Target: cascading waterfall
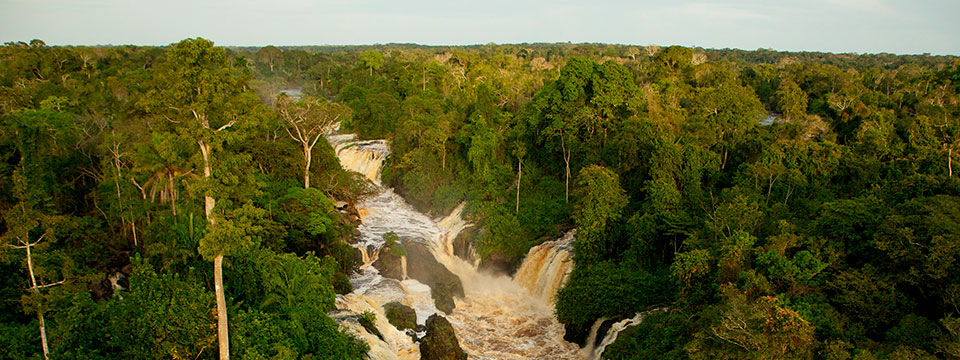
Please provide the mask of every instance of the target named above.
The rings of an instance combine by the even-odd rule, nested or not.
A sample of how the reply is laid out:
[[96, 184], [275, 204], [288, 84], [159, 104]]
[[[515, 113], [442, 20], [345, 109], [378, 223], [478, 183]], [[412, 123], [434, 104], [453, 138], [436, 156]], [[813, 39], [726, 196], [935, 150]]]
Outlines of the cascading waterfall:
[[602, 318], [597, 320], [592, 327], [591, 332], [587, 341], [587, 346], [582, 350], [584, 359], [595, 360], [602, 359], [602, 355], [607, 346], [616, 341], [620, 333], [630, 327], [640, 324], [647, 315], [653, 312], [661, 311], [665, 311], [664, 307], [637, 313], [631, 318], [623, 319], [612, 324], [605, 334], [601, 341], [597, 342], [598, 332], [602, 324], [610, 318]]
[[335, 151], [344, 169], [358, 172], [376, 184], [380, 186], [380, 173], [383, 162], [390, 153], [386, 140], [377, 140], [357, 141], [355, 134], [343, 134], [341, 135], [328, 135], [327, 139]]
[[545, 302], [552, 303], [557, 292], [565, 283], [573, 268], [572, 255], [572, 243], [575, 239], [576, 229], [568, 231], [561, 239], [546, 242], [531, 248], [514, 277], [515, 281]]
[[[391, 189], [383, 189], [380, 193], [357, 204], [362, 223], [358, 228], [360, 236], [356, 245], [366, 255], [360, 272], [351, 277], [354, 293], [338, 296], [336, 304], [339, 310], [332, 315], [345, 327], [371, 345], [370, 357], [374, 359], [406, 359], [419, 357], [419, 347], [387, 322], [381, 305], [395, 300], [416, 310], [418, 323], [422, 325], [430, 314], [438, 313], [429, 287], [413, 279], [396, 280], [383, 277], [370, 263], [384, 244], [383, 235], [392, 231], [401, 238], [416, 241], [427, 246], [438, 262], [460, 278], [466, 298], [455, 298], [455, 308], [451, 314], [445, 315], [453, 326], [462, 347], [472, 359], [528, 359], [532, 358], [575, 359], [582, 357], [577, 346], [562, 340], [563, 328], [554, 318], [552, 304], [543, 300], [552, 297], [530, 290], [507, 276], [481, 273], [476, 266], [454, 255], [452, 242], [463, 229], [469, 226], [462, 218], [463, 203], [446, 218], [433, 220], [415, 210]], [[332, 135], [327, 137], [336, 150], [344, 168], [360, 172], [378, 184], [380, 168], [389, 151], [384, 141], [355, 141], [353, 135]], [[560, 242], [544, 252], [559, 252], [535, 266], [529, 264], [530, 272], [567, 273], [561, 269], [568, 264], [558, 250], [565, 247]], [[351, 319], [366, 310], [377, 314], [377, 324], [384, 336], [384, 340], [369, 335]], [[562, 283], [564, 276], [553, 276], [543, 287], [547, 293], [556, 291], [555, 283]]]

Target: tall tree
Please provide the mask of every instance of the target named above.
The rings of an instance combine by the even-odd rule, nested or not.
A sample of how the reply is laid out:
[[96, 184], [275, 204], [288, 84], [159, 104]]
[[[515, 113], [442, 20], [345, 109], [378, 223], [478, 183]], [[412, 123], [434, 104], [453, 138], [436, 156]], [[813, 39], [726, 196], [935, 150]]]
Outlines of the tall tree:
[[596, 165], [591, 165], [581, 170], [576, 180], [577, 189], [573, 217], [578, 227], [577, 240], [574, 245], [578, 263], [591, 263], [603, 258], [607, 249], [605, 242], [607, 227], [620, 219], [623, 209], [628, 203], [629, 199], [620, 185], [619, 177], [612, 170]]
[[312, 161], [312, 151], [319, 139], [335, 124], [339, 121], [348, 120], [352, 115], [352, 109], [343, 104], [327, 102], [324, 100], [311, 97], [306, 97], [299, 101], [295, 101], [292, 97], [285, 94], [280, 94], [277, 99], [277, 110], [281, 118], [285, 130], [292, 139], [301, 145], [305, 164], [303, 175], [304, 188], [310, 188], [310, 169]]
[[60, 217], [48, 215], [37, 210], [32, 201], [28, 197], [27, 180], [21, 171], [15, 171], [14, 176], [14, 194], [18, 202], [3, 215], [7, 231], [0, 238], [0, 242], [10, 249], [21, 249], [25, 251], [25, 266], [29, 275], [29, 287], [31, 307], [35, 308], [38, 321], [44, 359], [49, 358], [49, 347], [41, 293], [42, 289], [61, 284], [63, 280], [50, 283], [43, 283], [42, 274], [35, 260], [38, 250], [46, 247], [55, 240], [54, 228], [57, 223], [61, 221]]
[[229, 359], [229, 344], [225, 295], [223, 287], [222, 266], [224, 255], [235, 247], [231, 245], [245, 235], [232, 224], [222, 224], [223, 229], [218, 228], [218, 214], [226, 214], [226, 210], [214, 211], [217, 204], [216, 195], [224, 195], [224, 189], [214, 177], [215, 155], [224, 149], [224, 144], [238, 142], [245, 132], [236, 130], [245, 127], [256, 127], [261, 116], [258, 99], [245, 85], [245, 78], [240, 75], [240, 71], [231, 67], [224, 49], [214, 47], [211, 41], [200, 38], [182, 40], [168, 51], [166, 60], [160, 67], [155, 76], [155, 88], [149, 92], [144, 102], [147, 111], [158, 116], [169, 131], [186, 141], [197, 143], [200, 154], [200, 164], [203, 170], [203, 185], [205, 214], [209, 224], [208, 233], [201, 242], [201, 253], [206, 258], [213, 259], [218, 320], [218, 334], [221, 359]]
[[360, 61], [363, 67], [368, 68], [371, 76], [374, 70], [378, 70], [382, 65], [384, 61], [383, 57], [381, 53], [374, 50], [367, 50], [360, 54]]

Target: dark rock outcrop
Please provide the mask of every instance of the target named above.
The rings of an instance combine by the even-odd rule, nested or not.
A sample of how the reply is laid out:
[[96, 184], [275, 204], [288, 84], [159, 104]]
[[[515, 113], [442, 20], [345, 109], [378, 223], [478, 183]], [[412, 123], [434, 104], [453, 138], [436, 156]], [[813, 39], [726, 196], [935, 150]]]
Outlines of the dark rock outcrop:
[[398, 330], [415, 329], [417, 324], [416, 323], [417, 315], [414, 309], [410, 307], [397, 302], [391, 302], [383, 305], [386, 317], [390, 324], [394, 325]]
[[426, 335], [421, 339], [420, 344], [421, 359], [426, 360], [463, 360], [467, 359], [467, 355], [460, 346], [452, 325], [442, 316], [435, 314], [429, 317], [426, 322]]
[[381, 276], [388, 278], [399, 280], [404, 280], [403, 275], [402, 256], [399, 256], [403, 252], [391, 249], [394, 247], [399, 247], [403, 245], [393, 243], [395, 244], [384, 245], [385, 248], [381, 249], [376, 261], [373, 262], [372, 266], [378, 270]]
[[461, 231], [453, 242], [453, 246], [454, 254], [460, 258], [472, 264], [476, 259], [474, 258], [473, 243], [479, 231], [474, 226]]
[[[427, 245], [405, 238], [402, 243], [406, 250], [407, 256], [407, 274], [409, 278], [415, 279], [429, 286], [437, 308], [447, 314], [451, 313], [455, 307], [454, 296], [464, 298], [464, 290], [460, 279], [436, 260]], [[385, 254], [381, 254], [382, 259]]]
[[479, 267], [480, 270], [510, 276], [515, 272], [519, 265], [519, 261], [510, 258], [505, 255], [498, 253], [492, 253], [483, 259]]
[[563, 339], [568, 342], [575, 343], [581, 348], [585, 347], [588, 338], [590, 334], [593, 321], [581, 324], [564, 324], [564, 334]]

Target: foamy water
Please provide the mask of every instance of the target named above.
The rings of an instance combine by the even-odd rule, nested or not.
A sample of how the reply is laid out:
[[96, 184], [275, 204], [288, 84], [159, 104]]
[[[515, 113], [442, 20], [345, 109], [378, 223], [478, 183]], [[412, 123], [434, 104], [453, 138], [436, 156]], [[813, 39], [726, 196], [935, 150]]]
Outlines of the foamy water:
[[[429, 287], [411, 278], [399, 281], [382, 277], [370, 264], [376, 256], [365, 249], [380, 249], [383, 245], [383, 235], [391, 231], [400, 236], [426, 244], [438, 261], [461, 279], [466, 297], [455, 299], [456, 308], [446, 317], [454, 328], [461, 345], [471, 359], [578, 359], [584, 357], [577, 346], [562, 339], [563, 329], [553, 316], [552, 296], [565, 280], [570, 268], [568, 246], [572, 236], [530, 250], [536, 263], [524, 264], [520, 283], [506, 276], [479, 272], [475, 264], [469, 263], [454, 255], [452, 242], [460, 231], [469, 226], [462, 218], [463, 203], [447, 217], [434, 220], [418, 212], [391, 189], [384, 189], [379, 193], [357, 204], [362, 222], [359, 241], [355, 246], [363, 250], [366, 264], [350, 279], [355, 293], [338, 297], [338, 308], [350, 311], [374, 311], [378, 316], [378, 326], [381, 330], [382, 305], [395, 300], [413, 308], [417, 313], [417, 322], [423, 325], [428, 316], [438, 312], [430, 295]], [[385, 143], [365, 142], [376, 146], [351, 146], [352, 137], [336, 135], [328, 138], [337, 150], [344, 168], [378, 176], [383, 158], [389, 153]], [[407, 336], [398, 332], [385, 335], [386, 342], [374, 337], [362, 336], [363, 340], [371, 344], [371, 357], [377, 359], [404, 359], [414, 355], [410, 348], [416, 346]], [[345, 324], [349, 330], [355, 325]], [[391, 324], [385, 326], [395, 330]]]

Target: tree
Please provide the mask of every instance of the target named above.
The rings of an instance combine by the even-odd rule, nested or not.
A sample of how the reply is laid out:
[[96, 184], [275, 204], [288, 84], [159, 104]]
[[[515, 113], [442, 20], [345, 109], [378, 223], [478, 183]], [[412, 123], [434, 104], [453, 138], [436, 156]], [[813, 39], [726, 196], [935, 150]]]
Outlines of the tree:
[[15, 206], [7, 210], [4, 215], [4, 219], [7, 230], [0, 238], [7, 249], [23, 249], [26, 255], [25, 266], [29, 275], [29, 289], [32, 305], [36, 310], [40, 333], [43, 353], [45, 359], [49, 357], [49, 348], [41, 294], [40, 290], [63, 283], [63, 280], [50, 283], [44, 283], [38, 277], [43, 274], [35, 263], [35, 257], [37, 249], [43, 249], [55, 240], [54, 228], [58, 222], [63, 220], [59, 217], [47, 215], [35, 209], [32, 201], [28, 198], [27, 181], [20, 170], [13, 174], [14, 182], [14, 194], [18, 201]]
[[576, 181], [577, 190], [575, 195], [577, 200], [574, 207], [573, 217], [578, 227], [577, 240], [575, 244], [575, 251], [578, 261], [596, 259], [605, 254], [606, 250], [605, 238], [608, 225], [612, 224], [620, 219], [623, 208], [628, 204], [628, 198], [620, 185], [618, 176], [610, 170], [596, 165], [590, 165], [581, 170]]
[[730, 147], [737, 142], [742, 141], [742, 135], [759, 123], [759, 119], [766, 111], [754, 92], [737, 84], [725, 84], [716, 88], [698, 89], [692, 113], [696, 120], [703, 121], [712, 139], [702, 139], [706, 143], [713, 143], [723, 148], [723, 156], [721, 164], [721, 169], [725, 168]]
[[279, 94], [277, 100], [277, 109], [287, 134], [295, 141], [301, 145], [305, 165], [303, 175], [304, 188], [310, 188], [310, 169], [312, 162], [312, 152], [319, 139], [329, 131], [330, 127], [339, 121], [349, 119], [352, 115], [352, 110], [344, 104], [327, 102], [321, 99], [310, 97], [297, 101], [285, 94]]
[[275, 65], [281, 62], [283, 57], [283, 53], [280, 49], [273, 46], [266, 46], [258, 50], [256, 54], [259, 61], [265, 63], [269, 66], [270, 71], [273, 72]]
[[360, 54], [360, 61], [363, 67], [368, 68], [371, 76], [374, 70], [378, 70], [382, 65], [384, 60], [382, 54], [374, 50], [367, 50]]
[[[205, 215], [209, 223], [208, 234], [201, 240], [200, 252], [205, 258], [213, 260], [218, 317], [218, 334], [221, 359], [229, 359], [229, 344], [225, 295], [223, 291], [222, 263], [224, 255], [251, 241], [244, 229], [231, 222], [218, 224], [218, 213], [214, 212], [218, 193], [223, 196], [224, 190], [214, 178], [214, 159], [216, 152], [224, 150], [225, 144], [239, 141], [245, 132], [237, 129], [255, 127], [262, 116], [258, 98], [245, 85], [245, 80], [238, 71], [230, 66], [224, 49], [214, 47], [211, 41], [200, 38], [182, 40], [168, 51], [166, 60], [156, 72], [154, 89], [149, 92], [144, 100], [144, 106], [148, 112], [159, 117], [167, 128], [179, 138], [196, 143], [199, 147], [203, 172], [203, 186]], [[225, 209], [219, 212], [228, 217], [256, 218], [255, 209], [248, 204], [239, 210], [240, 214], [227, 214]]]
[[776, 94], [778, 107], [780, 111], [786, 118], [794, 120], [802, 119], [806, 115], [806, 111], [808, 98], [806, 93], [793, 81], [789, 79], [781, 79]]

